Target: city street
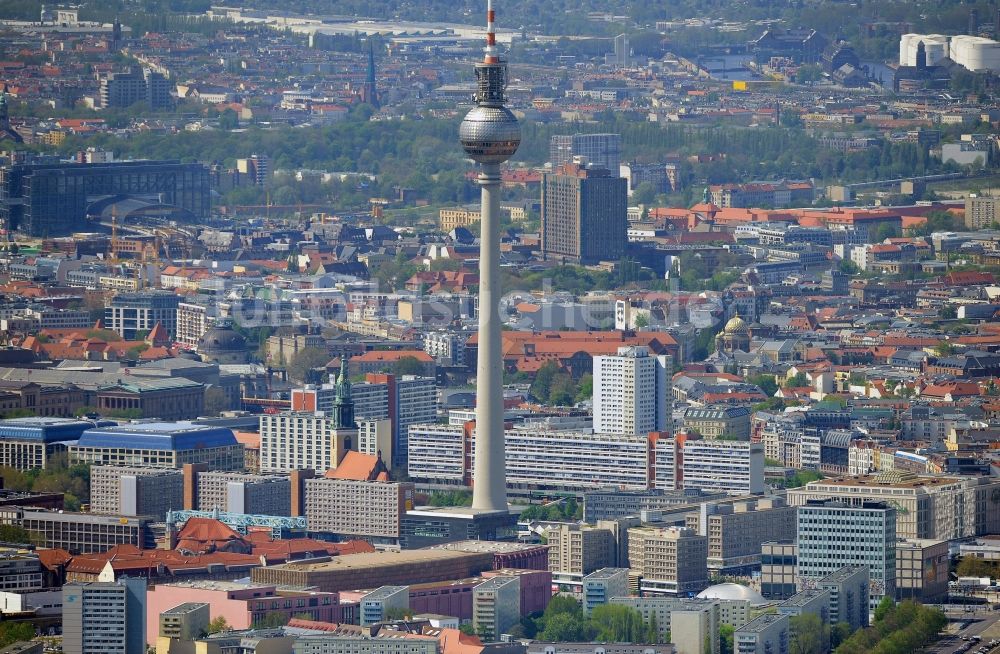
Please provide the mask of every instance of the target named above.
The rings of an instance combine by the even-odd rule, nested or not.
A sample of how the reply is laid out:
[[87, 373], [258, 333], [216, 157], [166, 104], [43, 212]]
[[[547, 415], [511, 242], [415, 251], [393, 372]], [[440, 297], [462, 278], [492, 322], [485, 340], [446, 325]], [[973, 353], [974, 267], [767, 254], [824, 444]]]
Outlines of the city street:
[[931, 647], [927, 648], [928, 654], [958, 654], [969, 641], [963, 639], [963, 637], [970, 638], [974, 636], [981, 636], [982, 640], [978, 643], [973, 642], [973, 646], [967, 651], [971, 654], [994, 638], [1000, 639], [1000, 613], [994, 612], [987, 606], [981, 606], [975, 612], [967, 613], [962, 609], [945, 611], [951, 621], [949, 625], [949, 630], [956, 630], [949, 633]]

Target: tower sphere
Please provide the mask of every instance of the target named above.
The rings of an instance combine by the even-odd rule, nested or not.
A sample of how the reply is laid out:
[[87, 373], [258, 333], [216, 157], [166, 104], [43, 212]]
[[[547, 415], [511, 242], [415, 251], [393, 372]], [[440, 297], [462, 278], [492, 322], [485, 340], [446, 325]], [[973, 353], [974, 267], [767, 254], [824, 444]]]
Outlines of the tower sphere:
[[516, 151], [520, 143], [521, 133], [517, 118], [504, 106], [484, 106], [480, 105], [470, 111], [461, 124], [459, 131], [460, 141], [467, 155], [476, 162], [482, 164], [499, 164], [508, 160]]

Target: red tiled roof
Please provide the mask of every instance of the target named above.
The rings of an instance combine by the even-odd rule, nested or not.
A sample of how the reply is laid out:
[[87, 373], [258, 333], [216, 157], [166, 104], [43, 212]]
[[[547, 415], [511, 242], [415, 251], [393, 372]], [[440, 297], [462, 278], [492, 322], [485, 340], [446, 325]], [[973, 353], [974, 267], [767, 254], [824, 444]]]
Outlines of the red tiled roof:
[[333, 479], [358, 480], [364, 481], [372, 479], [379, 462], [378, 456], [365, 454], [355, 451], [348, 451], [336, 469], [331, 469], [325, 473], [325, 477]]
[[187, 549], [191, 551], [201, 551], [205, 548], [218, 549], [233, 541], [244, 541], [243, 536], [220, 521], [209, 518], [194, 517], [189, 519], [178, 533], [177, 538], [177, 548], [182, 549]]
[[46, 569], [53, 570], [61, 566], [68, 564], [73, 558], [71, 554], [63, 549], [54, 548], [52, 549], [43, 549], [35, 550], [40, 562]]

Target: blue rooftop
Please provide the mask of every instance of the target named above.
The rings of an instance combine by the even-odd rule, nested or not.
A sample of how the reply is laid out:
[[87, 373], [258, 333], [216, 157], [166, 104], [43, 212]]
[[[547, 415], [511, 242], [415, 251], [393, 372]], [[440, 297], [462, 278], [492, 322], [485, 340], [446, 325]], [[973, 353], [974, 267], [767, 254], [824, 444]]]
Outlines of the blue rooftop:
[[135, 449], [148, 450], [189, 450], [227, 446], [238, 444], [231, 429], [196, 424], [189, 422], [157, 422], [131, 424], [114, 427], [104, 427], [89, 429], [80, 436], [78, 447]]
[[36, 441], [48, 443], [67, 441], [76, 441], [84, 431], [96, 427], [114, 427], [117, 423], [110, 421], [90, 421], [52, 417], [23, 417], [0, 420], [0, 440], [21, 440]]

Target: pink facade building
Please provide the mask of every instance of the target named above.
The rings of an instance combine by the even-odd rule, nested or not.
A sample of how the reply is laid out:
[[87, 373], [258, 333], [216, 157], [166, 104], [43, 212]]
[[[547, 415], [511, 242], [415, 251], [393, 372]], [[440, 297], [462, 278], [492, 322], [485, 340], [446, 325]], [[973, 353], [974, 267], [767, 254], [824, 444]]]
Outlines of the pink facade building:
[[485, 572], [481, 575], [484, 579], [499, 576], [516, 576], [520, 578], [521, 603], [521, 615], [526, 616], [538, 612], [544, 612], [552, 596], [552, 576], [549, 570], [536, 570], [514, 569], [506, 568], [491, 572]]
[[244, 584], [234, 582], [205, 580], [156, 585], [148, 589], [147, 596], [147, 639], [151, 644], [155, 644], [159, 629], [159, 617], [162, 612], [186, 602], [196, 601], [210, 604], [210, 618], [215, 619], [222, 616], [233, 629], [246, 629], [271, 614], [279, 614], [287, 620], [294, 616], [309, 616], [313, 620], [338, 624], [344, 620], [338, 593], [304, 591], [278, 590], [274, 585]]

